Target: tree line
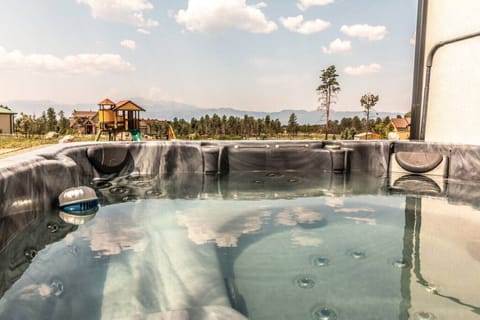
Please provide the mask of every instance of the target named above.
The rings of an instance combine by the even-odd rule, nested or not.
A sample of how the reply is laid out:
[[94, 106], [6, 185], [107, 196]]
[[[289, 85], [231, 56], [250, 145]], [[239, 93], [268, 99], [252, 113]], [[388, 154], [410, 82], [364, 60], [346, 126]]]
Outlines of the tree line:
[[57, 114], [54, 108], [50, 107], [46, 109], [48, 110], [42, 112], [40, 116], [30, 115], [22, 113], [15, 119], [15, 131], [23, 135], [28, 138], [32, 137], [35, 135], [43, 135], [49, 132], [56, 132], [60, 134], [66, 134], [71, 133], [70, 123], [69, 119], [65, 117], [63, 110], [60, 110]]
[[[177, 137], [181, 139], [247, 139], [251, 138], [260, 139], [293, 137], [300, 138], [319, 137], [319, 133], [326, 131], [327, 124], [299, 124], [295, 113], [291, 113], [287, 123], [283, 125], [279, 119], [273, 119], [268, 115], [262, 118], [257, 118], [247, 115], [243, 117], [221, 115], [215, 114], [211, 115], [207, 114], [198, 118], [193, 117], [188, 121], [184, 119], [175, 118], [168, 122], [152, 119], [145, 120], [149, 134], [159, 139], [165, 138], [168, 126], [172, 127]], [[15, 120], [15, 131], [27, 137], [43, 135], [52, 131], [62, 135], [75, 133], [70, 126], [70, 121], [61, 109], [58, 113], [50, 106], [38, 116], [21, 113]], [[364, 131], [367, 126], [370, 131], [378, 134], [383, 138], [387, 138], [388, 134], [393, 128], [389, 117], [372, 119], [362, 118], [356, 116], [333, 120], [328, 120], [328, 126], [329, 138], [346, 140], [353, 139], [356, 134]]]
[[[169, 123], [152, 121], [150, 125], [150, 133], [155, 136], [160, 137], [166, 132], [166, 126], [171, 125], [178, 138], [185, 139], [203, 139], [207, 138], [220, 139], [245, 139], [254, 138], [258, 139], [275, 138], [283, 138], [287, 137], [306, 138], [312, 137], [317, 138], [320, 132], [324, 132], [326, 124], [299, 124], [295, 113], [291, 113], [287, 124], [282, 124], [279, 119], [272, 120], [268, 115], [263, 118], [256, 118], [246, 115], [244, 117], [224, 116], [220, 116], [217, 114], [201, 116], [199, 119], [193, 118], [189, 121], [182, 119], [175, 118]], [[347, 117], [340, 120], [328, 120], [329, 139], [335, 139], [352, 140], [357, 133], [363, 132], [364, 128], [368, 127], [370, 131], [378, 134], [385, 139], [388, 137], [388, 133], [394, 129], [390, 117], [371, 119], [355, 117]]]

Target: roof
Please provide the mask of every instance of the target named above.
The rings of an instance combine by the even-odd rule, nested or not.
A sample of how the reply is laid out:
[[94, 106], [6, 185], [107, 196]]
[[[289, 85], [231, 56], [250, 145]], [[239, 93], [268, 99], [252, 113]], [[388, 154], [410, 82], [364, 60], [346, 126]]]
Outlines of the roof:
[[366, 137], [368, 133], [368, 137], [372, 137], [380, 139], [381, 137], [381, 135], [374, 132], [370, 132], [366, 133], [367, 132], [361, 132], [363, 133], [356, 134], [353, 136], [358, 138], [365, 137]]
[[97, 111], [76, 111], [76, 110], [72, 113], [72, 117], [75, 118], [90, 118], [94, 117], [97, 113]]
[[115, 105], [115, 103], [109, 99], [107, 98], [98, 103], [98, 105]]
[[130, 110], [132, 109], [124, 108], [125, 107], [129, 104], [133, 105], [135, 109], [142, 111], [144, 111], [146, 110], [136, 104], [130, 100], [124, 100], [117, 102], [115, 105], [114, 110]]
[[0, 114], [16, 114], [15, 112], [6, 108], [0, 106]]
[[410, 118], [393, 118], [395, 119], [391, 119], [392, 124], [394, 125], [396, 129], [407, 129], [410, 125]]

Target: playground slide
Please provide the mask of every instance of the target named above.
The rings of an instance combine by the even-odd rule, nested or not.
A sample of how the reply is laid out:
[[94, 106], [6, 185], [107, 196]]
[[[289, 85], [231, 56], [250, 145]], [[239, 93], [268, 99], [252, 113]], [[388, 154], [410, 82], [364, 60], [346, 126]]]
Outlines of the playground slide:
[[132, 140], [135, 141], [141, 141], [141, 135], [140, 131], [136, 129], [131, 129], [133, 130], [129, 130], [132, 137]]

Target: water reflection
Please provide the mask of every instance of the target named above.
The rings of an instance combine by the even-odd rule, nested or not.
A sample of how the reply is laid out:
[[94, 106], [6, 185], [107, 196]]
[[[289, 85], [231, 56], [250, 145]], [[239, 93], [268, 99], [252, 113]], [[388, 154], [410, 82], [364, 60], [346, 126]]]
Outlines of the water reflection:
[[[416, 199], [413, 211], [415, 213], [413, 246], [414, 252], [414, 269], [415, 280], [411, 285], [412, 310], [435, 310], [436, 317], [443, 318], [450, 318], [473, 319], [480, 316], [480, 299], [477, 291], [480, 284], [478, 277], [480, 273], [480, 264], [472, 252], [480, 252], [480, 245], [472, 250], [472, 243], [479, 243], [478, 227], [480, 226], [480, 218], [479, 213], [466, 206], [455, 206], [447, 204], [442, 199], [428, 198]], [[445, 306], [439, 309], [439, 305]]]
[[[253, 319], [304, 318], [331, 316], [347, 319], [414, 319], [430, 313], [439, 319], [474, 319], [480, 316], [478, 294], [480, 267], [480, 214], [470, 206], [451, 204], [446, 197], [406, 196], [396, 190], [392, 197], [383, 179], [362, 183], [329, 175], [327, 182], [293, 173], [269, 175], [262, 173], [263, 185], [253, 184], [258, 174], [235, 180], [231, 177], [221, 178], [185, 175], [176, 187], [174, 181], [157, 177], [120, 178], [99, 185], [97, 190], [102, 206], [95, 219], [78, 226], [64, 223], [55, 212], [30, 211], [36, 205], [24, 200], [13, 201], [12, 214], [4, 211], [0, 219], [0, 271], [1, 283], [0, 318], [33, 318], [39, 314], [55, 319], [79, 319], [126, 318], [148, 314], [162, 317], [175, 311], [216, 304], [227, 310], [232, 307]], [[295, 179], [295, 183], [284, 185], [284, 179]], [[124, 202], [125, 195], [137, 200]]]
[[197, 244], [203, 244], [214, 241], [218, 247], [232, 247], [236, 246], [241, 235], [255, 232], [261, 229], [265, 219], [271, 217], [272, 211], [268, 209], [257, 208], [231, 207], [227, 207], [220, 205], [213, 206], [187, 209], [177, 214], [177, 219], [178, 225], [188, 229], [188, 236], [190, 240]]

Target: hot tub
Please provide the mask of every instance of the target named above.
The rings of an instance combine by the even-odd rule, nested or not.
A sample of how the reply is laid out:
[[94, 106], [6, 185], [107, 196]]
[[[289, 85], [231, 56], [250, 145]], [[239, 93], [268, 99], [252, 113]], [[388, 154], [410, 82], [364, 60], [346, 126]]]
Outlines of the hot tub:
[[[381, 141], [351, 142], [296, 141], [228, 142], [208, 142], [121, 143], [81, 143], [53, 147], [0, 161], [0, 278], [0, 319], [476, 319], [480, 317], [480, 299], [477, 293], [480, 282], [479, 189], [480, 147], [472, 146]], [[61, 220], [57, 200], [63, 190], [78, 186], [89, 186], [95, 190], [101, 206], [94, 219], [82, 221]]]

